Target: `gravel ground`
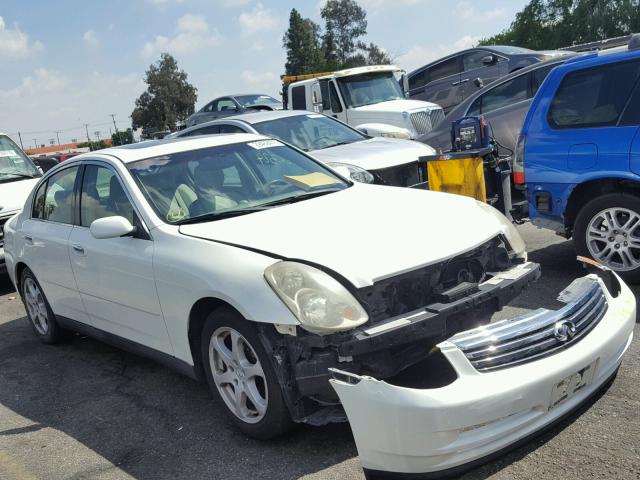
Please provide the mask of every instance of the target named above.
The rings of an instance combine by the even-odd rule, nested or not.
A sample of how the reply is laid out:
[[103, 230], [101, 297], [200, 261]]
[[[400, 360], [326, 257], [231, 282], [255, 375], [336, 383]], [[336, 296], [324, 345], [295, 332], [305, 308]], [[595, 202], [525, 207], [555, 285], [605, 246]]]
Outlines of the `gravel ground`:
[[[78, 335], [70, 343], [52, 347], [37, 342], [25, 317], [23, 306], [7, 279], [0, 278], [0, 479], [200, 479], [363, 479], [358, 457], [348, 424], [320, 428], [300, 427], [286, 438], [266, 443], [251, 440], [234, 430], [211, 399], [207, 387], [149, 361]], [[465, 479], [640, 479], [640, 359], [640, 327], [636, 326], [636, 336], [617, 377], [608, 390], [556, 428], [516, 450], [461, 477]], [[542, 264], [544, 277], [499, 314], [503, 318], [546, 303], [581, 272], [572, 245], [548, 232], [526, 225], [520, 228], [530, 249], [530, 258]]]

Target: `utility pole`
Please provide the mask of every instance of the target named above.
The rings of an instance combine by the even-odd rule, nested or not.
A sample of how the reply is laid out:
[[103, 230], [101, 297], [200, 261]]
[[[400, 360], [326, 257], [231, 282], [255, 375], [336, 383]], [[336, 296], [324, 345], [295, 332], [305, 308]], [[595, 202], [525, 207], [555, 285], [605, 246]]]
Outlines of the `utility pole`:
[[102, 132], [98, 131], [94, 131], [94, 135], [95, 135], [98, 142], [100, 141], [100, 133]]
[[24, 148], [20, 132], [16, 132], [18, 133], [21, 149], [24, 150]]
[[115, 119], [115, 114], [110, 114], [110, 115], [112, 118], [114, 126], [116, 133], [118, 133], [118, 129]]
[[84, 126], [85, 126], [87, 141], [90, 142], [91, 142], [89, 135], [88, 128], [88, 124], [85, 123]]
[[35, 148], [38, 148], [37, 142], [37, 138], [35, 138], [33, 139]]
[[57, 139], [58, 145], [59, 147], [60, 145], [59, 133], [61, 133], [61, 131], [60, 131], [55, 131]]

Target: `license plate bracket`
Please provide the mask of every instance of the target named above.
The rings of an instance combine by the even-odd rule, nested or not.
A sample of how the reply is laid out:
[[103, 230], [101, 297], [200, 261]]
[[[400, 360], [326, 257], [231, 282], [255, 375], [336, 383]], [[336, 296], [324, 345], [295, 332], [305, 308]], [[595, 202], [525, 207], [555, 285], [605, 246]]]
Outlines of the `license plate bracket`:
[[549, 406], [549, 410], [553, 409], [566, 401], [572, 397], [578, 392], [587, 386], [591, 384], [595, 375], [598, 360], [596, 359], [587, 366], [568, 376], [553, 386], [551, 393], [551, 397]]

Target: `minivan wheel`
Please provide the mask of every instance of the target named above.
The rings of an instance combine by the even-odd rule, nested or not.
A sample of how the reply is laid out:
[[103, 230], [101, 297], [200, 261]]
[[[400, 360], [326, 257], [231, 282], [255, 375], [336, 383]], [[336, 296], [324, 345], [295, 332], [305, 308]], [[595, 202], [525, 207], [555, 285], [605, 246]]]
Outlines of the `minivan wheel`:
[[628, 193], [613, 193], [597, 197], [586, 204], [578, 214], [575, 222], [574, 235], [575, 246], [579, 254], [592, 258], [615, 271], [626, 280], [633, 283], [640, 283], [640, 198]]
[[283, 433], [291, 428], [292, 422], [273, 368], [256, 332], [252, 325], [238, 313], [231, 308], [224, 307], [214, 310], [208, 317], [204, 326], [201, 345], [203, 364], [207, 381], [215, 397], [228, 413], [233, 422], [247, 435], [260, 439], [270, 439]]
[[57, 343], [65, 338], [65, 332], [58, 324], [47, 300], [39, 284], [30, 269], [26, 268], [23, 271], [20, 282], [22, 299], [26, 310], [27, 316], [37, 337], [44, 343], [51, 344]]

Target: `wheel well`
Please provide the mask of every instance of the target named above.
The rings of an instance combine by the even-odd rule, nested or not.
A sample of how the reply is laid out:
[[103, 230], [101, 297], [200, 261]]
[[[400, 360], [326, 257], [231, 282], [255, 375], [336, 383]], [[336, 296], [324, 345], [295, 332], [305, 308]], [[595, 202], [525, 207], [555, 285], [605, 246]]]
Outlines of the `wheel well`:
[[27, 265], [21, 262], [18, 262], [16, 266], [16, 274], [15, 281], [18, 292], [20, 292], [20, 285], [22, 274]]
[[598, 196], [609, 193], [629, 193], [640, 196], [640, 182], [625, 179], [615, 178], [608, 178], [594, 180], [580, 184], [573, 190], [567, 202], [564, 219], [567, 232], [572, 232], [575, 220], [581, 208], [589, 201]]
[[198, 300], [192, 307], [189, 316], [188, 333], [189, 345], [197, 376], [204, 379], [201, 354], [200, 350], [201, 346], [201, 340], [203, 328], [208, 315], [215, 309], [222, 306], [226, 306], [235, 309], [232, 305], [220, 299], [213, 297], [208, 297]]

